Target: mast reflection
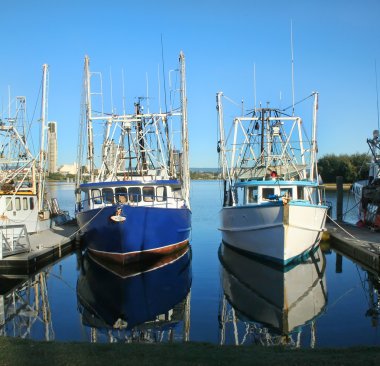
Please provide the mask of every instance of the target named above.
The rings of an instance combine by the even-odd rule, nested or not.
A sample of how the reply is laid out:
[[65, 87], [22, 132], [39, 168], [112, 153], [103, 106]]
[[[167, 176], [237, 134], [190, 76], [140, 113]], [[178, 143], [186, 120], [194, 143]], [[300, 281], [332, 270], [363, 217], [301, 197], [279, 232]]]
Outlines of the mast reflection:
[[187, 247], [158, 261], [147, 263], [139, 263], [123, 267], [102, 262], [96, 260], [87, 253], [83, 258], [83, 269], [77, 283], [77, 293], [78, 307], [82, 317], [82, 324], [86, 326], [89, 338], [91, 342], [104, 341], [115, 342], [119, 341], [130, 342], [155, 342], [179, 340], [187, 341], [189, 337], [190, 323], [190, 291], [192, 278], [191, 267], [191, 248]]
[[31, 339], [40, 339], [50, 341], [55, 339], [55, 333], [53, 327], [48, 290], [47, 282], [49, 275], [50, 268], [49, 268], [38, 273], [26, 278], [14, 277], [5, 275], [0, 276], [0, 336], [7, 336]]
[[288, 267], [279, 267], [241, 254], [222, 243], [219, 250], [219, 257], [221, 264], [221, 279], [224, 293], [220, 305], [219, 315], [221, 344], [232, 343], [237, 345], [242, 344], [254, 343], [268, 346], [278, 344], [296, 347], [301, 347], [301, 331], [306, 325], [310, 325], [310, 347], [314, 347], [316, 340], [315, 320], [325, 309], [327, 302], [327, 295], [325, 274], [326, 260], [320, 248], [308, 259], [294, 266]]

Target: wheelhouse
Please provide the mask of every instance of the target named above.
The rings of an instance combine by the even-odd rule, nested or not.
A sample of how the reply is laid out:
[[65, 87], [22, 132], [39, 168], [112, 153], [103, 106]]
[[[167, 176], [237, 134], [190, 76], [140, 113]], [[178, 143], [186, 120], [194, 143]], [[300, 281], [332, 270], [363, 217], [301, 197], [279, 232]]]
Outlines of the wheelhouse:
[[81, 203], [77, 209], [79, 211], [97, 208], [116, 204], [121, 205], [125, 204], [135, 206], [179, 207], [183, 205], [183, 199], [180, 184], [176, 181], [154, 181], [147, 183], [135, 181], [124, 182], [117, 182], [91, 183], [85, 183], [80, 186], [81, 198]]
[[322, 194], [320, 191], [321, 188], [318, 184], [307, 181], [277, 181], [246, 181], [236, 184], [235, 199], [235, 203], [244, 205], [255, 204], [259, 204], [270, 201], [287, 200], [287, 201], [296, 200], [302, 200], [307, 201], [313, 204], [320, 204], [322, 201]]

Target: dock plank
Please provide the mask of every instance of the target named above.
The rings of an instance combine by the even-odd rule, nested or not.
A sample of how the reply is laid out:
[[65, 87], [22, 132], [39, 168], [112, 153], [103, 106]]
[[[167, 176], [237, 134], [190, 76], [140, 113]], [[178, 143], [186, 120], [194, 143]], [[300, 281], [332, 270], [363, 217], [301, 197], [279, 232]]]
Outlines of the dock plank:
[[361, 228], [351, 224], [343, 222], [339, 222], [335, 223], [331, 222], [326, 224], [326, 228], [330, 236], [331, 240], [330, 240], [332, 248], [344, 255], [349, 257], [363, 266], [368, 270], [375, 271], [378, 275], [380, 272], [380, 233], [372, 231], [368, 228]]
[[[31, 274], [43, 266], [70, 253], [75, 247], [76, 234], [79, 229], [77, 223], [72, 223], [59, 226], [52, 227], [52, 229], [29, 235], [30, 250], [8, 256], [0, 260], [0, 274], [20, 275]], [[25, 242], [20, 244], [27, 244], [25, 238]]]

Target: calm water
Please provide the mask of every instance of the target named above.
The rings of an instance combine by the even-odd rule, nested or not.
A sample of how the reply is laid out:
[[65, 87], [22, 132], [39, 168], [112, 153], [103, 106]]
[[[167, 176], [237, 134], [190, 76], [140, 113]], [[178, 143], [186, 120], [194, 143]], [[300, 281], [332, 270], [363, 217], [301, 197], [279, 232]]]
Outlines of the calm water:
[[[191, 195], [193, 216], [191, 250], [172, 257], [161, 263], [138, 268], [129, 268], [122, 273], [117, 267], [108, 271], [81, 252], [74, 253], [28, 279], [0, 279], [1, 296], [0, 331], [2, 335], [44, 340], [102, 342], [141, 342], [182, 341], [186, 340], [228, 344], [272, 344], [285, 343], [291, 346], [312, 347], [340, 347], [358, 345], [380, 345], [379, 322], [380, 302], [375, 288], [379, 289], [379, 278], [363, 270], [344, 256], [340, 264], [338, 255], [326, 245], [309, 261], [284, 272], [222, 248], [222, 264], [218, 256], [221, 237], [218, 229], [218, 213], [221, 202], [219, 183], [214, 181], [193, 181]], [[57, 197], [61, 207], [73, 214], [74, 198], [73, 185], [60, 183], [51, 186], [52, 196]], [[349, 210], [354, 201], [345, 197], [344, 210]], [[355, 222], [355, 214], [352, 210], [346, 218]], [[328, 200], [335, 202], [334, 193], [328, 193]], [[282, 303], [285, 292], [287, 303]]]

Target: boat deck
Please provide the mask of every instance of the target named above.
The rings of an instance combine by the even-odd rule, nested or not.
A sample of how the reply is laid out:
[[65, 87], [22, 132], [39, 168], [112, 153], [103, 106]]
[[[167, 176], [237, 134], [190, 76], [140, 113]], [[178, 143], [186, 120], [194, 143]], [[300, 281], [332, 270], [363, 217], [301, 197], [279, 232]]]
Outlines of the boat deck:
[[71, 252], [75, 247], [76, 234], [79, 229], [77, 223], [74, 221], [61, 226], [57, 226], [51, 229], [30, 235], [29, 234], [30, 250], [7, 256], [0, 260], [0, 275], [28, 275], [33, 273], [44, 265], [51, 263], [55, 260], [58, 259]]
[[331, 247], [339, 253], [352, 259], [361, 265], [367, 270], [374, 271], [378, 274], [380, 274], [380, 233], [373, 231], [366, 227], [361, 228], [351, 224], [340, 221], [336, 223], [330, 222], [326, 224], [326, 228], [330, 236]]

